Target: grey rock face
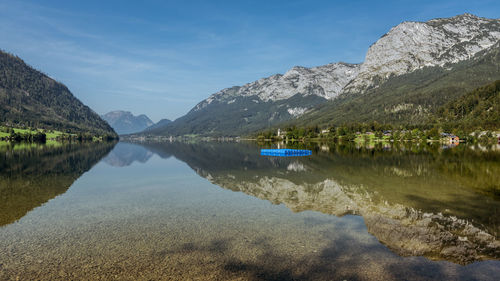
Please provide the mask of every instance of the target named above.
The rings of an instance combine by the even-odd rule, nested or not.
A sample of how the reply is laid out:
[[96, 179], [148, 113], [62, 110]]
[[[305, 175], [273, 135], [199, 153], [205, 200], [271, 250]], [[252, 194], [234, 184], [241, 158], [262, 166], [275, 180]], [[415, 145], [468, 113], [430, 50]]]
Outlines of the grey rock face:
[[482, 18], [469, 14], [463, 14], [452, 18], [434, 19], [427, 22], [403, 22], [392, 29], [369, 48], [365, 60], [361, 66], [359, 75], [345, 88], [344, 92], [361, 92], [371, 86], [376, 86], [376, 81], [384, 80], [390, 77], [405, 74], [424, 67], [433, 66], [439, 66], [443, 67], [450, 63], [455, 63], [469, 59], [477, 53], [490, 47], [500, 40], [500, 20]]
[[333, 63], [326, 65], [317, 67], [309, 68], [297, 66], [292, 68], [283, 75], [278, 74], [249, 83], [242, 86], [229, 88], [219, 91], [197, 105], [193, 110], [196, 111], [200, 110], [211, 104], [214, 100], [223, 101], [228, 104], [234, 103], [236, 97], [250, 97], [254, 96], [255, 100], [264, 102], [273, 101], [285, 100], [290, 98], [297, 94], [305, 96], [310, 95], [315, 95], [328, 100], [337, 97], [341, 92], [345, 85], [358, 75], [359, 65], [355, 64], [339, 63]]

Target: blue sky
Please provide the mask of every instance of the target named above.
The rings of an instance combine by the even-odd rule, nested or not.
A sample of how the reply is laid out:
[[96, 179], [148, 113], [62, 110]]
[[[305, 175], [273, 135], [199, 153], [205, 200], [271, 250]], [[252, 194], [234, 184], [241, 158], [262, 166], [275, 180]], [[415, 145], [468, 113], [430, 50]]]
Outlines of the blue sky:
[[128, 110], [136, 114], [145, 113], [155, 122], [162, 118], [174, 119], [183, 115], [200, 101], [221, 89], [250, 82], [277, 73], [283, 73], [294, 65], [315, 66], [340, 61], [356, 63], [363, 61], [368, 47], [391, 28], [403, 21], [424, 21], [438, 17], [448, 17], [467, 12], [483, 17], [496, 18], [500, 17], [500, 1], [329, 1], [236, 1], [45, 1], [0, 0], [0, 48], [21, 57], [29, 64], [68, 86], [73, 94], [100, 114], [117, 109]]

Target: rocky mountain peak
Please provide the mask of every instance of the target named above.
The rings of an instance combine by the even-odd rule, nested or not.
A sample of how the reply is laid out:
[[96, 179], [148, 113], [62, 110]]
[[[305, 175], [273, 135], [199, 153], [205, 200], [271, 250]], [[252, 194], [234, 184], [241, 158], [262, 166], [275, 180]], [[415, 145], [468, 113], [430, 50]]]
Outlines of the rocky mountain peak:
[[436, 22], [439, 23], [444, 21], [445, 22], [456, 22], [460, 21], [479, 22], [488, 22], [490, 19], [477, 16], [473, 14], [469, 13], [465, 13], [463, 14], [457, 15], [453, 17], [445, 18], [438, 18], [429, 20], [427, 23], [432, 23]]
[[311, 71], [307, 68], [302, 66], [294, 66], [283, 75], [283, 77], [292, 77], [303, 74], [308, 73]]
[[345, 85], [357, 75], [359, 70], [359, 64], [336, 63], [332, 63], [322, 66], [309, 68], [301, 66], [295, 66], [286, 72], [284, 75], [278, 74], [265, 78], [260, 79], [254, 82], [246, 84], [240, 87], [227, 88], [210, 96], [210, 97], [198, 104], [193, 110], [196, 111], [204, 108], [216, 100], [220, 102], [231, 103], [238, 97], [255, 97], [255, 100], [265, 102], [283, 100], [290, 98], [297, 94], [305, 96], [310, 95], [315, 95], [323, 98], [327, 100], [337, 97], [341, 92]]
[[391, 76], [405, 74], [424, 67], [433, 66], [443, 66], [449, 63], [456, 63], [470, 58], [480, 51], [490, 47], [500, 40], [500, 20], [481, 18], [468, 13], [449, 18], [434, 19], [426, 22], [404, 22], [394, 27], [369, 48], [364, 62], [361, 66], [359, 75], [346, 88], [346, 92], [360, 92], [371, 86], [376, 86], [375, 81], [387, 79]]

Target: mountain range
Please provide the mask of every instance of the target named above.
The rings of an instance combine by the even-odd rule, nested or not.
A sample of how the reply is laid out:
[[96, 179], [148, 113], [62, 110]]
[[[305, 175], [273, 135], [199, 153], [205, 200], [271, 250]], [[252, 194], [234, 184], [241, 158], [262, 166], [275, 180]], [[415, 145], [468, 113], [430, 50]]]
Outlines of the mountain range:
[[426, 67], [403, 75], [392, 77], [374, 87], [361, 92], [345, 94], [333, 101], [323, 104], [292, 123], [300, 126], [313, 125], [325, 126], [329, 124], [343, 124], [351, 122], [369, 122], [375, 120], [381, 123], [402, 124], [409, 124], [416, 125], [430, 123], [436, 118], [437, 111], [447, 103], [461, 99], [465, 94], [495, 81], [500, 78], [500, 42], [476, 54], [472, 58], [442, 67], [438, 66]]
[[325, 126], [353, 122], [377, 121], [382, 123], [423, 124], [431, 121], [440, 107], [461, 97], [468, 92], [500, 79], [500, 20], [483, 18], [468, 14], [453, 17], [436, 19], [425, 22], [404, 22], [394, 27], [368, 48], [364, 62], [360, 64], [335, 63], [309, 68], [297, 66], [282, 75], [278, 74], [250, 83], [221, 90], [199, 103], [186, 114], [169, 124], [148, 130], [146, 134], [159, 135], [173, 135], [236, 136], [278, 126], [299, 125], [303, 126], [318, 125]]
[[[451, 124], [454, 114], [450, 109], [473, 101], [483, 104], [465, 118], [458, 118], [454, 126], [464, 126], [460, 122], [483, 128], [498, 129], [496, 118], [498, 91], [483, 95], [477, 93], [489, 91], [479, 87], [497, 87], [489, 85], [500, 78], [500, 19], [487, 19], [468, 14], [447, 18], [433, 19], [426, 22], [404, 22], [394, 27], [369, 47], [364, 62], [357, 64], [338, 62], [310, 68], [295, 66], [283, 74], [277, 74], [240, 86], [235, 86], [218, 91], [196, 105], [185, 115], [173, 121], [164, 119], [155, 124], [145, 115], [136, 116], [126, 111], [112, 111], [101, 117], [73, 96], [67, 87], [28, 65], [16, 56], [0, 51], [0, 124], [15, 127], [26, 127], [50, 129], [73, 133], [89, 133], [98, 135], [135, 134], [179, 136], [185, 135], [204, 136], [235, 136], [248, 135], [258, 131], [294, 126], [317, 126], [324, 127], [359, 122], [372, 122], [408, 125], [431, 124], [437, 120], [445, 121]], [[489, 122], [480, 122], [479, 116], [487, 118]], [[489, 110], [487, 114], [481, 114], [482, 110]]]
[[0, 124], [15, 127], [28, 127], [50, 129], [73, 133], [87, 133], [117, 137], [112, 128], [91, 109], [73, 96], [67, 87], [28, 65], [20, 58], [0, 50]]

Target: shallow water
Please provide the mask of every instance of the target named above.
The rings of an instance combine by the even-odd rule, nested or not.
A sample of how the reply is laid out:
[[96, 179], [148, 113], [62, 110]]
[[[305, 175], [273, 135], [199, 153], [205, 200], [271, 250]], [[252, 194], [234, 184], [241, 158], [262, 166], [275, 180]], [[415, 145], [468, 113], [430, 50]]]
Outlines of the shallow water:
[[500, 153], [460, 147], [449, 149], [434, 147], [382, 147], [369, 149], [343, 146], [313, 144], [299, 147], [313, 150], [312, 156], [283, 158], [260, 156], [260, 146], [252, 143], [168, 143], [79, 145], [1, 151], [0, 182], [0, 280], [158, 280], [162, 279], [241, 280], [497, 280], [500, 275]]

